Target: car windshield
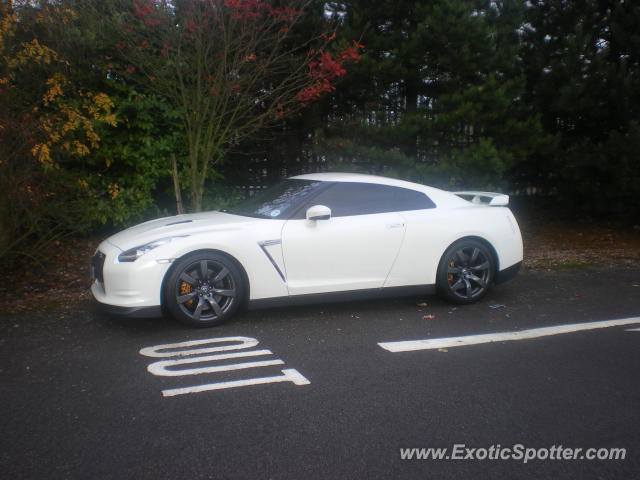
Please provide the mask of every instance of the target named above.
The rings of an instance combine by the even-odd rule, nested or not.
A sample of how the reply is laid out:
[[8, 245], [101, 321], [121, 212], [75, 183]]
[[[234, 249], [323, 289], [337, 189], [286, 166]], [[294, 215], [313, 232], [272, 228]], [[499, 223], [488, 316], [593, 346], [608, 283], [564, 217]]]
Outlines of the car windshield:
[[286, 179], [265, 190], [258, 192], [249, 198], [228, 209], [222, 210], [224, 212], [243, 216], [278, 219], [288, 218], [302, 203], [307, 196], [322, 182], [318, 181]]

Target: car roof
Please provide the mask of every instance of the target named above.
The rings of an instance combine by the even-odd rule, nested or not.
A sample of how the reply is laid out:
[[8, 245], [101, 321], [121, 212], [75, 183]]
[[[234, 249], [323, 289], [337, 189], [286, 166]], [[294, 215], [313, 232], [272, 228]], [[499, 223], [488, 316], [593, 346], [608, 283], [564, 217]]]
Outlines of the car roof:
[[463, 206], [468, 205], [467, 201], [462, 199], [451, 193], [434, 187], [392, 178], [366, 174], [354, 173], [330, 172], [321, 172], [301, 175], [290, 177], [294, 179], [333, 182], [342, 182], [369, 183], [393, 186], [405, 188], [420, 191], [426, 194], [435, 202], [437, 206]]

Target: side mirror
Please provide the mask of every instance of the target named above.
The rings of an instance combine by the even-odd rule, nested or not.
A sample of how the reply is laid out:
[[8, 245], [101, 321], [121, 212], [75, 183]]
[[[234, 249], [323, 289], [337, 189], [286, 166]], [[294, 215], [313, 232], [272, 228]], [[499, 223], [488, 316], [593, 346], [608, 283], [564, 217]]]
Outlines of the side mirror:
[[331, 217], [331, 210], [329, 207], [322, 205], [316, 205], [307, 209], [306, 214], [306, 219], [314, 221], [319, 220], [329, 220]]

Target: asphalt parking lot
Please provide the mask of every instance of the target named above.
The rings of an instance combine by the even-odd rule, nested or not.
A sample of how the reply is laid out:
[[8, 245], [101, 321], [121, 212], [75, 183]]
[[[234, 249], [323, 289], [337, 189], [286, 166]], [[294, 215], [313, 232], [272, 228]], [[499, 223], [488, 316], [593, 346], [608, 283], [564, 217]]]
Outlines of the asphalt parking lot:
[[[212, 329], [188, 329], [168, 319], [132, 320], [112, 318], [88, 306], [63, 311], [16, 315], [0, 319], [0, 406], [2, 410], [0, 464], [4, 478], [28, 479], [147, 479], [446, 478], [541, 478], [636, 479], [640, 468], [640, 384], [640, 275], [639, 271], [585, 268], [550, 272], [528, 272], [494, 290], [486, 299], [475, 305], [455, 308], [434, 297], [396, 299], [244, 312], [228, 324]], [[462, 444], [467, 449], [550, 448], [623, 448], [626, 458], [617, 460], [513, 459], [401, 459], [403, 448], [451, 448]], [[464, 340], [402, 344], [396, 342], [453, 338]], [[420, 349], [405, 351], [388, 345], [408, 345]], [[511, 332], [509, 337], [486, 337], [490, 334]], [[624, 320], [613, 324], [596, 323], [609, 320]]]

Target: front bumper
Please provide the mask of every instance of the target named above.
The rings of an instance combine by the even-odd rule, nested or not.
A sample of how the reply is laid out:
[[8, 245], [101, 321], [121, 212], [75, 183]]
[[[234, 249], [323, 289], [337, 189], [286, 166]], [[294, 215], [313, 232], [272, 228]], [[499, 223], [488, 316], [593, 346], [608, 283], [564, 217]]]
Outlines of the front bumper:
[[161, 316], [161, 294], [163, 278], [170, 267], [168, 263], [159, 263], [152, 255], [142, 257], [134, 262], [118, 262], [118, 256], [122, 250], [106, 241], [101, 243], [92, 263], [92, 270], [93, 282], [91, 289], [94, 298], [103, 308], [111, 313], [136, 317], [144, 317]]
[[162, 308], [159, 306], [135, 307], [125, 307], [105, 304], [95, 300], [95, 304], [103, 311], [111, 315], [132, 318], [158, 318], [163, 316]]

